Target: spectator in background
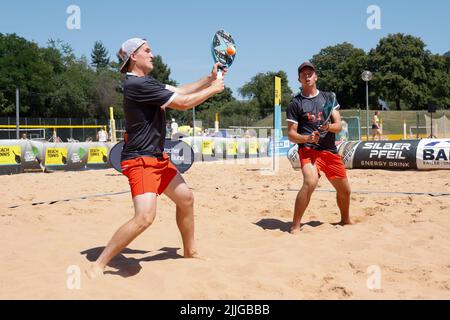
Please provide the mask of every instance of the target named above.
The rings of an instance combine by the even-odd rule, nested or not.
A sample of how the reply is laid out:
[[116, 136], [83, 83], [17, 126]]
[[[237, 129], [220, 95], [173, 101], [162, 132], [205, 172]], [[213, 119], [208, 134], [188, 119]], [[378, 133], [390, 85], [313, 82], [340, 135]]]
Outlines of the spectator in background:
[[378, 136], [378, 140], [381, 140], [381, 128], [379, 123], [380, 121], [379, 117], [378, 117], [380, 113], [379, 111], [376, 111], [373, 117], [372, 124], [372, 136], [373, 140], [376, 140], [376, 136]]
[[170, 122], [168, 119], [166, 122], [166, 135], [165, 135], [167, 139], [171, 139], [172, 135], [171, 134], [171, 129]]
[[102, 127], [97, 133], [97, 141], [102, 142], [107, 142], [108, 138], [108, 133], [106, 131], [105, 127]]
[[348, 139], [348, 134], [349, 136], [348, 129], [348, 125], [346, 121], [345, 120], [341, 120], [342, 129], [341, 132], [337, 133], [336, 134], [336, 139], [339, 141], [347, 141]]
[[178, 134], [178, 125], [174, 118], [172, 118], [171, 129], [171, 134], [172, 138], [177, 132]]

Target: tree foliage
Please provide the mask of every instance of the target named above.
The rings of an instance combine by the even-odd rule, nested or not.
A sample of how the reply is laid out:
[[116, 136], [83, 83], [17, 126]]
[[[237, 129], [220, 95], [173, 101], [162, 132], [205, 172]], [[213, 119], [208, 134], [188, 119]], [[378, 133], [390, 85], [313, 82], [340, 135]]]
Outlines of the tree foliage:
[[120, 75], [111, 68], [107, 68], [102, 65], [98, 65], [97, 72], [92, 69], [85, 57], [76, 58], [70, 45], [59, 40], [49, 39], [47, 47], [41, 48], [35, 43], [13, 34], [6, 35], [0, 34], [0, 115], [10, 116], [15, 114], [15, 90], [19, 87], [20, 97], [20, 112], [22, 117], [84, 117], [107, 118], [110, 105], [121, 105], [121, 95], [118, 91]]
[[96, 41], [94, 45], [94, 47], [91, 53], [91, 65], [95, 67], [98, 70], [108, 67], [108, 66], [110, 62], [107, 49], [106, 49], [101, 41]]
[[286, 107], [292, 97], [292, 92], [288, 84], [287, 74], [283, 71], [279, 71], [277, 72], [273, 72], [259, 73], [241, 87], [239, 91], [242, 96], [256, 102], [261, 117], [264, 117], [273, 111], [274, 106], [275, 90], [274, 86], [275, 80], [275, 76], [281, 77], [282, 86], [281, 99], [281, 105]]
[[427, 67], [428, 83], [428, 87], [430, 91], [430, 95], [427, 99], [428, 103], [432, 103], [441, 108], [450, 108], [450, 57], [437, 55], [430, 55], [428, 61]]
[[[20, 112], [22, 117], [89, 117], [101, 119], [107, 118], [110, 105], [115, 107], [115, 115], [122, 117], [122, 99], [121, 86], [124, 76], [119, 73], [120, 62], [110, 60], [106, 49], [100, 41], [95, 42], [90, 63], [86, 57], [76, 57], [71, 46], [63, 41], [50, 39], [45, 47], [39, 47], [35, 42], [27, 40], [15, 34], [0, 34], [0, 116], [15, 116], [16, 88], [20, 90]], [[349, 43], [344, 43], [324, 48], [311, 58], [318, 69], [319, 77], [318, 89], [335, 91], [342, 107], [352, 108], [365, 106], [365, 86], [360, 76], [362, 71], [367, 69], [373, 72], [374, 78], [370, 83], [370, 91], [374, 106], [377, 98], [396, 103], [398, 109], [424, 109], [429, 102], [443, 108], [450, 106], [450, 51], [443, 55], [431, 54], [422, 40], [414, 36], [398, 33], [382, 38], [374, 49], [367, 53]], [[274, 96], [274, 76], [282, 77], [282, 106], [286, 107], [292, 97], [285, 71], [258, 73], [242, 86], [238, 92], [247, 100], [237, 101], [229, 87], [224, 92], [211, 98], [196, 108], [197, 119], [203, 120], [206, 126], [213, 126], [215, 114], [219, 113], [221, 125], [249, 125], [273, 112]], [[153, 76], [163, 84], [178, 85], [171, 77], [171, 71], [168, 65], [164, 63], [161, 56], [156, 56], [153, 61], [154, 65]], [[168, 118], [176, 118], [179, 123], [192, 123], [192, 111], [184, 112], [168, 109]]]
[[41, 50], [36, 43], [28, 41], [14, 34], [6, 35], [0, 34], [0, 87], [3, 94], [3, 98], [8, 100], [10, 103], [2, 103], [2, 109], [0, 109], [0, 114], [6, 115], [12, 112], [8, 106], [15, 103], [16, 88], [19, 88], [21, 95], [20, 111], [26, 114], [32, 113], [38, 108], [45, 106], [47, 95], [54, 91], [55, 87], [51, 80], [54, 73], [54, 66], [45, 60], [49, 52]]
[[318, 89], [326, 91], [334, 91], [338, 98], [341, 108], [351, 108], [362, 107], [365, 100], [365, 85], [360, 76], [363, 70], [367, 69], [367, 57], [365, 52], [361, 49], [355, 48], [352, 44], [344, 42], [344, 43], [322, 49], [318, 54], [314, 55], [311, 61], [316, 67], [319, 75], [318, 84]]
[[369, 54], [370, 65], [374, 76], [373, 84], [377, 93], [384, 98], [395, 102], [397, 110], [401, 110], [401, 100], [414, 109], [420, 109], [424, 107], [429, 99], [430, 91], [427, 85], [429, 82], [429, 74], [426, 67], [430, 55], [429, 51], [425, 50], [425, 43], [419, 38], [409, 35], [399, 33], [393, 34], [381, 39], [376, 48], [371, 50]]
[[153, 58], [153, 65], [154, 67], [151, 73], [151, 74], [154, 78], [162, 83], [171, 85], [176, 86], [177, 82], [170, 77], [171, 70], [170, 69], [163, 61], [161, 56], [159, 55], [158, 55]]

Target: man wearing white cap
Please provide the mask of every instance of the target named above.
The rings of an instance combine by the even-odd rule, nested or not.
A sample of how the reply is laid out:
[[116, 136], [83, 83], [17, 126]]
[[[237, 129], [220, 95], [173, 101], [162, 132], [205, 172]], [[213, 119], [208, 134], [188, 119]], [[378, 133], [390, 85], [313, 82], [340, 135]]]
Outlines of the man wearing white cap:
[[162, 84], [149, 74], [153, 69], [153, 55], [147, 40], [139, 38], [132, 38], [123, 43], [118, 54], [122, 62], [120, 71], [127, 74], [124, 83], [124, 114], [126, 125], [125, 142], [121, 157], [122, 173], [128, 177], [135, 211], [134, 217], [119, 228], [115, 233], [102, 253], [87, 272], [88, 277], [93, 278], [102, 274], [106, 266], [112, 258], [118, 254], [133, 240], [153, 223], [156, 213], [157, 196], [163, 193], [171, 199], [176, 205], [176, 221], [182, 237], [184, 251], [183, 255], [187, 258], [198, 258], [194, 236], [193, 194], [175, 167], [164, 152], [165, 132], [166, 128], [165, 109], [170, 108], [181, 110], [188, 110], [202, 103], [209, 98], [224, 90], [223, 78], [217, 78], [217, 69], [220, 64], [215, 64], [210, 74], [195, 82], [178, 87]]

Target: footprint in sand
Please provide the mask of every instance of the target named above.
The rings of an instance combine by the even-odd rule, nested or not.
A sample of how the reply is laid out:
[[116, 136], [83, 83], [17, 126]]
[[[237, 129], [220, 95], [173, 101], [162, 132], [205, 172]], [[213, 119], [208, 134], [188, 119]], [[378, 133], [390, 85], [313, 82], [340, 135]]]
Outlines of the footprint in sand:
[[346, 287], [339, 286], [335, 286], [328, 290], [334, 292], [338, 294], [342, 297], [351, 297], [353, 294], [350, 290], [345, 288]]
[[366, 216], [373, 216], [378, 213], [386, 211], [383, 209], [385, 208], [378, 207], [378, 206], [376, 207], [371, 207], [363, 208], [363, 210]]

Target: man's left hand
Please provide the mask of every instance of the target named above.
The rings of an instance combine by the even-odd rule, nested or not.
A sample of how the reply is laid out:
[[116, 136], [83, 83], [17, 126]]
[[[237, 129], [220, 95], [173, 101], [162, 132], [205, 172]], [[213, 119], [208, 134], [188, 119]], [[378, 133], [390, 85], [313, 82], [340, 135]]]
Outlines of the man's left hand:
[[329, 125], [330, 125], [328, 121], [326, 122], [321, 125], [320, 125], [318, 129], [321, 131], [328, 131], [329, 129]]
[[221, 67], [222, 72], [223, 76], [223, 78], [226, 74], [228, 70], [228, 68], [224, 67], [218, 62], [216, 63], [215, 63], [211, 72], [211, 80], [213, 81], [217, 79], [217, 75], [219, 67]]

